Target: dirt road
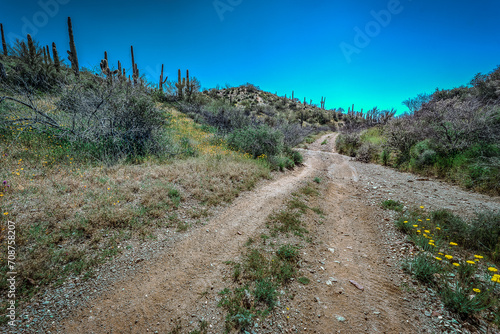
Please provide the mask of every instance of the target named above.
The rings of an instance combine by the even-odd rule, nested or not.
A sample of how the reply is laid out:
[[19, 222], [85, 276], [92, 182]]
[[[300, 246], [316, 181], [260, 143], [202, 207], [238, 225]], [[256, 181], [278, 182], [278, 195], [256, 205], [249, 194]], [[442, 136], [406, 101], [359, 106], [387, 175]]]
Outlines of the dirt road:
[[[319, 174], [327, 183], [322, 199], [326, 223], [314, 231], [319, 241], [305, 250], [305, 261], [313, 265], [312, 275], [315, 280], [297, 295], [290, 307], [299, 314], [287, 329], [280, 328], [256, 329], [256, 333], [290, 332], [307, 333], [416, 333], [428, 331], [423, 313], [416, 310], [416, 301], [400, 288], [402, 277], [394, 251], [395, 247], [406, 247], [395, 236], [387, 215], [379, 206], [381, 199], [391, 198], [412, 205], [440, 205], [433, 196], [438, 196], [448, 207], [463, 197], [468, 200], [459, 206], [466, 214], [468, 209], [500, 208], [500, 199], [465, 192], [453, 186], [432, 181], [419, 182], [414, 175], [400, 173], [378, 166], [357, 163], [334, 152], [334, 134], [322, 136], [302, 152], [305, 157], [305, 165], [272, 181], [265, 181], [253, 191], [243, 194], [230, 206], [211, 219], [207, 225], [188, 232], [186, 236], [148, 263], [141, 263], [141, 269], [127, 275], [64, 322], [54, 325], [51, 332], [70, 333], [169, 333], [178, 322], [193, 327], [202, 316], [210, 325], [208, 333], [221, 333], [225, 315], [217, 305], [217, 293], [224, 288], [223, 276], [224, 262], [238, 257], [244, 244], [265, 222], [267, 216], [304, 183]], [[358, 283], [358, 288], [351, 281]]]

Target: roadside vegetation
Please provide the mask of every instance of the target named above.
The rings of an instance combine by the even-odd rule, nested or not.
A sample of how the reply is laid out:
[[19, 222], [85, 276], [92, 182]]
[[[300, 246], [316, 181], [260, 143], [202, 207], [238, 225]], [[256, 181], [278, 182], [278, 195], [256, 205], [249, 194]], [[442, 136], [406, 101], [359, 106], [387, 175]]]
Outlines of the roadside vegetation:
[[406, 260], [403, 265], [404, 269], [423, 284], [436, 291], [445, 307], [463, 320], [476, 324], [481, 323], [492, 324], [498, 329], [500, 325], [500, 276], [498, 271], [500, 260], [500, 212], [486, 212], [478, 214], [475, 218], [466, 221], [446, 210], [440, 210], [429, 212], [425, 211], [424, 207], [418, 207], [401, 213], [395, 224], [398, 229], [406, 234], [409, 241], [413, 243], [418, 250], [414, 256]]
[[439, 177], [458, 184], [465, 188], [494, 195], [500, 195], [500, 67], [487, 74], [477, 74], [468, 85], [448, 90], [436, 90], [432, 95], [422, 94], [403, 102], [411, 110], [408, 114], [393, 118], [387, 123], [373, 126], [362, 117], [355, 127], [344, 127], [342, 134], [337, 137], [336, 145], [339, 152], [354, 157], [361, 162], [373, 162], [426, 176]]

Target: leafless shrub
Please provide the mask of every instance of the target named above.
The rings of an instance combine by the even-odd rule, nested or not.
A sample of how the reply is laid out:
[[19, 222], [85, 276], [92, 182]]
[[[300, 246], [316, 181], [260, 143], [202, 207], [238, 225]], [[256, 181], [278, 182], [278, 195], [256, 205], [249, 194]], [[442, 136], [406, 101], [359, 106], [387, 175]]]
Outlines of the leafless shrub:
[[437, 145], [438, 148], [446, 152], [457, 152], [472, 146], [476, 143], [498, 143], [500, 139], [500, 122], [497, 121], [500, 114], [499, 108], [494, 106], [484, 106], [481, 102], [476, 99], [468, 99], [462, 102], [457, 96], [455, 98], [433, 102], [426, 105], [419, 111], [415, 115], [415, 120], [414, 125], [418, 124], [422, 132]]
[[377, 159], [379, 152], [378, 148], [373, 144], [368, 142], [366, 142], [361, 145], [357, 151], [356, 156], [356, 160], [361, 162], [368, 163], [372, 161]]
[[115, 78], [108, 80], [94, 75], [90, 75], [86, 77], [82, 75], [79, 82], [64, 86], [60, 97], [54, 98], [38, 95], [27, 82], [21, 87], [17, 85], [3, 86], [4, 95], [0, 97], [0, 104], [11, 103], [17, 117], [9, 117], [8, 113], [4, 112], [5, 108], [0, 108], [0, 123], [4, 126], [15, 125], [51, 133], [72, 143], [86, 146], [94, 158], [115, 161], [119, 158], [152, 153], [157, 149], [156, 134], [164, 120], [162, 114], [155, 106], [145, 87], [132, 85], [128, 81]]
[[400, 161], [408, 159], [411, 147], [418, 142], [423, 139], [425, 135], [421, 132], [416, 123], [414, 118], [410, 116], [406, 116], [392, 119], [384, 128], [387, 139], [386, 146], [391, 150], [398, 152]]

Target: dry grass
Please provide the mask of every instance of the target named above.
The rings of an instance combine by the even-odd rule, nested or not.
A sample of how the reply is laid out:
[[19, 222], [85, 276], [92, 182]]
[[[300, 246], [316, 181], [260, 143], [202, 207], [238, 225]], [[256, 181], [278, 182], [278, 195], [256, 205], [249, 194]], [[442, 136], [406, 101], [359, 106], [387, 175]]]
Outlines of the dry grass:
[[[138, 165], [120, 164], [110, 167], [92, 165], [67, 152], [54, 153], [56, 145], [51, 137], [35, 146], [27, 146], [20, 142], [0, 141], [0, 240], [5, 239], [7, 220], [16, 221], [17, 268], [21, 275], [18, 281], [18, 289], [23, 295], [36, 293], [44, 284], [52, 283], [69, 275], [90, 275], [94, 266], [103, 262], [120, 251], [119, 245], [130, 239], [143, 239], [161, 228], [173, 227], [184, 232], [196, 219], [208, 216], [212, 206], [231, 201], [241, 192], [252, 188], [259, 179], [268, 177], [269, 169], [262, 163], [226, 149], [223, 142], [214, 144], [211, 134], [205, 131], [181, 114], [175, 113], [168, 129], [173, 140], [187, 140], [196, 152], [193, 157], [160, 162], [153, 157]], [[1, 256], [0, 261], [0, 288], [5, 288], [6, 260], [6, 245], [3, 241], [0, 245]], [[180, 217], [192, 217], [190, 222]]]

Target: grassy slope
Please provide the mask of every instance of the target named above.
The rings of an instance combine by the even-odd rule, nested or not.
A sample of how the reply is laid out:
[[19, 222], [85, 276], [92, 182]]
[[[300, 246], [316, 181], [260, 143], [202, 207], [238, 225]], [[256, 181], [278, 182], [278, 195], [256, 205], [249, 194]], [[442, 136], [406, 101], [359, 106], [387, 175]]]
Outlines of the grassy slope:
[[[47, 284], [51, 284], [70, 275], [92, 276], [92, 268], [106, 261], [134, 240], [152, 238], [159, 229], [173, 227], [180, 231], [200, 222], [200, 218], [207, 216], [212, 206], [231, 201], [240, 192], [252, 188], [258, 180], [269, 176], [269, 169], [265, 162], [251, 159], [246, 155], [228, 150], [223, 141], [215, 139], [209, 131], [173, 109], [169, 109], [168, 135], [173, 145], [183, 146], [185, 154], [167, 161], [159, 161], [150, 157], [138, 164], [122, 163], [111, 167], [92, 164], [49, 135], [35, 135], [27, 129], [13, 129], [13, 133], [3, 133], [0, 142], [0, 175], [3, 189], [0, 189], [0, 241], [7, 240], [7, 220], [16, 222], [16, 268], [19, 273], [17, 287], [22, 296], [33, 295]], [[0, 261], [0, 288], [6, 292], [7, 261], [2, 257]], [[6, 243], [1, 241], [0, 254], [7, 254]]]

